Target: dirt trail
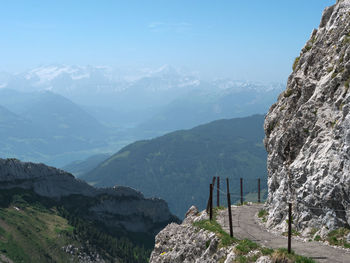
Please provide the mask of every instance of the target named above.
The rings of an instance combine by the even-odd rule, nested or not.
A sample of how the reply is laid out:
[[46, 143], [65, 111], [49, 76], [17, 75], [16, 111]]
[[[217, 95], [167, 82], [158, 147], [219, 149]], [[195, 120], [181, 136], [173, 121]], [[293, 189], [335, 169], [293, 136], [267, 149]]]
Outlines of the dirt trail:
[[[277, 248], [287, 248], [287, 238], [279, 235], [274, 234], [269, 232], [256, 221], [258, 220], [256, 215], [263, 205], [254, 204], [254, 205], [237, 206], [232, 206], [232, 212], [233, 230], [234, 236], [240, 239], [246, 238], [251, 240], [264, 246], [276, 249]], [[318, 242], [304, 242], [295, 238], [292, 238], [292, 249], [298, 254], [313, 258], [315, 261], [325, 263], [350, 263], [350, 253], [343, 249], [331, 247]], [[221, 225], [225, 231], [229, 232], [229, 222], [227, 209], [220, 211], [217, 217], [217, 220]]]

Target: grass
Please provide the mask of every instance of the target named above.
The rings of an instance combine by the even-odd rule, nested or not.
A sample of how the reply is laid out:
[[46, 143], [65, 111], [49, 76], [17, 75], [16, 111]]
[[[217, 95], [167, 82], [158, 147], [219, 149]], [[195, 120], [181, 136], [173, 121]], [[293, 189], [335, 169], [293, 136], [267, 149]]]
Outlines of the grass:
[[[219, 247], [226, 247], [235, 243], [237, 243], [238, 239], [231, 237], [228, 233], [223, 230], [219, 223], [217, 223], [216, 218], [217, 209], [213, 209], [213, 220], [204, 220], [197, 222], [193, 223], [193, 225], [200, 228], [208, 231], [213, 232], [218, 236], [220, 240]], [[210, 243], [211, 242], [209, 242], [208, 247]]]
[[15, 262], [68, 262], [71, 257], [60, 248], [66, 245], [71, 244], [78, 246], [79, 244], [71, 234], [74, 229], [68, 224], [67, 220], [59, 216], [55, 210], [47, 210], [39, 205], [27, 205], [19, 199], [16, 199], [15, 207], [20, 207], [18, 211], [12, 205], [7, 208], [1, 208], [0, 213], [1, 217], [0, 222], [1, 227], [0, 234], [0, 252]]
[[296, 57], [294, 61], [293, 65], [292, 69], [293, 67], [293, 71], [295, 71], [298, 65], [300, 58], [301, 57]]
[[271, 255], [274, 251], [274, 250], [270, 248], [262, 247], [260, 250], [263, 255]]
[[309, 51], [312, 47], [312, 45], [308, 45], [305, 47], [306, 51]]
[[247, 254], [251, 251], [256, 249], [260, 246], [254, 242], [247, 239], [245, 239], [240, 241], [239, 241], [238, 245], [235, 248], [235, 252], [239, 255], [243, 255]]
[[280, 248], [280, 249], [275, 250], [272, 255], [272, 261], [275, 262], [294, 263], [292, 262], [299, 263], [316, 263], [314, 260], [306, 257], [295, 254], [293, 250], [290, 254], [288, 254], [288, 250], [284, 248]]
[[323, 239], [318, 235], [316, 235], [314, 239], [316, 241], [321, 241]]
[[267, 216], [268, 214], [267, 210], [263, 209], [261, 209], [260, 211], [259, 209], [258, 216], [260, 218], [262, 218]]
[[346, 228], [339, 228], [335, 230], [334, 230], [329, 233], [327, 237], [327, 241], [332, 245], [345, 247], [346, 248], [350, 248], [350, 242], [349, 244], [346, 240], [346, 236], [350, 233], [350, 229]]
[[263, 222], [266, 222], [267, 220], [268, 215], [268, 211], [264, 209], [260, 209], [262, 210], [259, 210], [258, 215], [258, 217], [262, 219]]
[[[292, 232], [291, 230], [292, 234], [292, 236], [299, 236], [302, 234], [296, 230], [292, 228]], [[288, 236], [288, 232], [283, 232], [282, 235], [284, 236]]]
[[242, 263], [248, 263], [249, 262], [247, 257], [245, 256], [239, 255], [241, 256], [238, 256], [235, 260], [235, 262]]

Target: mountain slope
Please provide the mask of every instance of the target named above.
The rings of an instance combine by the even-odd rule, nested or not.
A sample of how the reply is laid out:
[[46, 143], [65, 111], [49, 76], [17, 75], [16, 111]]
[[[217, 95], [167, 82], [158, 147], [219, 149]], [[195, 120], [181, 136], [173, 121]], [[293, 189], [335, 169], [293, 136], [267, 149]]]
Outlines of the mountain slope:
[[[23, 199], [19, 191], [13, 197], [8, 193], [0, 192], [2, 198], [6, 196], [12, 199], [10, 203], [6, 205], [2, 205], [0, 209], [0, 253], [15, 262], [68, 262], [71, 260], [78, 261], [78, 254], [84, 253], [83, 247], [87, 250], [84, 243], [74, 238], [74, 227], [68, 223], [68, 220], [61, 216], [56, 208], [48, 209], [37, 204], [30, 204]], [[72, 255], [66, 252], [64, 248], [68, 248], [70, 245], [73, 248], [81, 248]], [[90, 248], [92, 254], [93, 250]]]
[[91, 171], [92, 170], [105, 160], [111, 156], [107, 154], [97, 154], [99, 155], [94, 155], [84, 160], [75, 161], [68, 164], [61, 168], [64, 170], [68, 172], [73, 174], [74, 176], [79, 177], [84, 174]]
[[149, 254], [149, 249], [142, 248], [140, 244], [133, 243], [127, 238], [108, 233], [108, 230], [102, 228], [91, 221], [85, 219], [81, 216], [75, 214], [73, 210], [66, 210], [62, 204], [53, 199], [43, 197], [30, 190], [16, 188], [7, 190], [0, 190], [1, 201], [0, 208], [0, 256], [3, 261], [4, 257], [15, 262], [119, 262], [146, 262]]
[[0, 105], [0, 138], [2, 139], [2, 143], [4, 143], [4, 141], [9, 139], [9, 137], [14, 137], [18, 136], [21, 137], [28, 136], [32, 136], [38, 131], [32, 123], [24, 118], [12, 112], [8, 109]]
[[65, 135], [69, 134], [77, 136], [90, 137], [92, 138], [102, 136], [105, 129], [99, 122], [73, 102], [62, 96], [48, 91], [27, 93], [4, 89], [0, 89], [0, 104], [6, 107], [21, 117], [31, 121], [36, 125], [45, 130], [45, 137], [57, 135]]
[[0, 152], [1, 156], [20, 158], [26, 160], [36, 161], [59, 164], [66, 163], [74, 159], [82, 158], [91, 155], [90, 151], [98, 152], [99, 149], [108, 145], [106, 138], [109, 131], [103, 125], [73, 102], [59, 95], [49, 92], [35, 92], [27, 93], [4, 89], [0, 89], [0, 127], [1, 145]]
[[232, 178], [232, 191], [237, 193], [239, 176], [248, 180], [252, 179], [251, 184], [246, 185], [245, 192], [256, 191], [256, 183], [255, 179], [259, 177], [265, 179], [266, 175], [266, 153], [263, 147], [262, 140], [264, 135], [262, 126], [264, 115], [255, 115], [250, 117], [216, 121], [196, 127], [190, 130], [178, 131], [147, 141], [139, 141], [127, 146], [101, 164], [94, 170], [80, 177], [98, 186], [126, 185], [139, 189], [147, 196], [157, 196], [166, 200], [171, 210], [179, 217], [183, 217], [189, 206], [194, 203], [203, 209], [207, 200], [208, 184], [215, 175]]
[[[0, 247], [11, 250], [10, 244], [19, 247], [18, 251], [23, 250], [21, 255], [26, 259], [30, 258], [31, 245], [35, 245], [39, 257], [46, 257], [46, 246], [42, 242], [46, 238], [53, 251], [52, 257], [62, 255], [56, 251], [61, 249], [61, 241], [76, 244], [83, 243], [89, 252], [97, 251], [108, 262], [146, 262], [149, 249], [153, 246], [155, 234], [167, 224], [178, 219], [170, 214], [167, 204], [163, 200], [157, 199], [146, 199], [140, 192], [126, 187], [117, 187], [105, 189], [97, 189], [63, 171], [42, 164], [24, 163], [14, 159], [0, 159], [0, 226], [5, 231], [0, 231]], [[52, 231], [66, 235], [66, 238], [56, 239], [57, 243], [49, 241], [56, 235]], [[37, 233], [31, 237], [31, 231], [38, 225]], [[51, 225], [49, 220], [57, 220], [58, 224]], [[14, 226], [17, 230], [12, 233], [10, 228]], [[50, 258], [39, 262], [50, 262]], [[23, 224], [20, 219], [28, 218]], [[16, 257], [10, 252], [10, 258]], [[27, 220], [32, 226], [27, 226]]]

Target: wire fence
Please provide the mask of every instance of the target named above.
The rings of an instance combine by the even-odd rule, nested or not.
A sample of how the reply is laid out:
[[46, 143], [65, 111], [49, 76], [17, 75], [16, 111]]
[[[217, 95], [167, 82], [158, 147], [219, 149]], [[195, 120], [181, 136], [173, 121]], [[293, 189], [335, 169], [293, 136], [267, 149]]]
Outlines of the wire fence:
[[[257, 185], [258, 180], [260, 179], [262, 184], [267, 184], [267, 180], [262, 179], [258, 178], [252, 178], [248, 179], [243, 179], [242, 181], [244, 185], [250, 184], [249, 191], [244, 191], [245, 186], [243, 189], [242, 194], [234, 192], [235, 193], [229, 193], [235, 203], [240, 203], [241, 201], [246, 202], [248, 201], [253, 202], [257, 202], [259, 199], [258, 194], [259, 188], [256, 192], [252, 192], [254, 187], [250, 186], [253, 184]], [[298, 198], [294, 198], [295, 205], [293, 210], [305, 210], [302, 208], [307, 208], [311, 210], [333, 211], [336, 212], [350, 212], [350, 207], [347, 209], [332, 208], [329, 204], [328, 206], [326, 202], [332, 201], [332, 198], [324, 199], [324, 203], [317, 206], [313, 206], [305, 202], [305, 200]], [[217, 191], [219, 191], [219, 198], [222, 205], [227, 205], [227, 201], [226, 199], [227, 195], [227, 191], [223, 190], [226, 186], [225, 180], [219, 180], [219, 189], [217, 186], [217, 180], [213, 181], [214, 182], [213, 189], [213, 197], [217, 197]], [[233, 185], [237, 186], [232, 188], [238, 189], [241, 187], [234, 184], [234, 182], [238, 182], [239, 185], [242, 178], [229, 178], [230, 182], [234, 181]], [[247, 199], [247, 194], [251, 195]], [[262, 191], [263, 196], [266, 192]], [[261, 200], [265, 200], [262, 197]]]

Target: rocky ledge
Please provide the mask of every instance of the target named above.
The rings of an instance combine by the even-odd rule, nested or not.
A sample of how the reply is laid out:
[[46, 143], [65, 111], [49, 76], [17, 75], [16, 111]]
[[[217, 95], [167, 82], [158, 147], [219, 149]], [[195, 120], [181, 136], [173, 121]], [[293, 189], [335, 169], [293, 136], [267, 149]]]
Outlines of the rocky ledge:
[[149, 199], [144, 197], [143, 194], [129, 187], [117, 186], [110, 188], [95, 188], [89, 185], [85, 182], [77, 179], [72, 175], [62, 170], [47, 166], [43, 164], [39, 164], [24, 162], [14, 159], [0, 159], [0, 189], [7, 189], [18, 188], [29, 189], [42, 196], [72, 202], [82, 196], [84, 200], [94, 200], [88, 202], [87, 211], [91, 218], [102, 222], [108, 227], [114, 227], [123, 229], [132, 232], [144, 232], [154, 236], [157, 233], [166, 225], [171, 222], [178, 222], [179, 220], [170, 213], [167, 203], [163, 200], [156, 198]]
[[[208, 215], [205, 211], [199, 212], [196, 207], [192, 206], [186, 214], [186, 217], [182, 224], [171, 223], [156, 236], [155, 247], [151, 255], [150, 263], [162, 263], [166, 262], [177, 263], [215, 263], [219, 262], [224, 263], [229, 263], [234, 262], [238, 255], [234, 250], [237, 245], [221, 246], [219, 237], [215, 233], [205, 230], [193, 225], [193, 223], [208, 219]], [[266, 263], [272, 262], [269, 256], [260, 256], [253, 262]], [[253, 250], [250, 251], [248, 256], [253, 256], [259, 252]]]
[[293, 202], [293, 222], [296, 228], [303, 230], [313, 228], [330, 230], [350, 224], [350, 94], [350, 0], [338, 0], [336, 4], [325, 9], [318, 29], [313, 31], [310, 38], [295, 61], [293, 67], [293, 71], [288, 79], [286, 90], [279, 96], [278, 100], [270, 109], [266, 117], [264, 127], [266, 136], [264, 141], [268, 154], [268, 183], [269, 193], [267, 202], [269, 213], [267, 225], [276, 229], [282, 229], [286, 226], [287, 208], [287, 202]]

